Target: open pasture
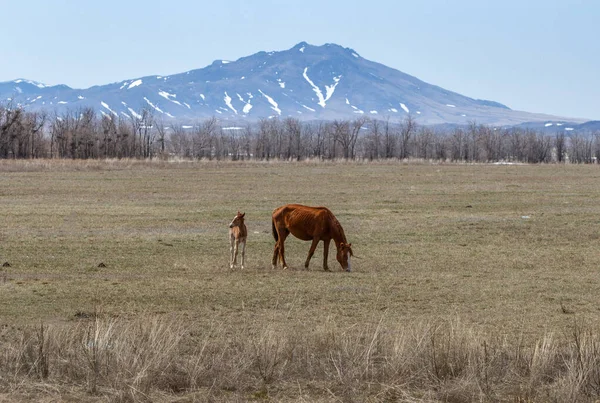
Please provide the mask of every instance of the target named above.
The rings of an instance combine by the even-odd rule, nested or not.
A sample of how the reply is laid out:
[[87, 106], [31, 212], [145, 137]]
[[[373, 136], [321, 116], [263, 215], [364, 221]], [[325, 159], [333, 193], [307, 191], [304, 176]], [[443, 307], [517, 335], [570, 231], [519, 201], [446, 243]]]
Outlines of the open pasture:
[[[75, 322], [99, 312], [108, 317], [134, 319], [139, 315], [177, 314], [196, 328], [222, 328], [229, 334], [254, 334], [271, 325], [304, 331], [324, 326], [343, 330], [373, 327], [382, 322], [399, 326], [453, 319], [483, 334], [531, 339], [550, 333], [568, 335], [575, 322], [593, 327], [600, 322], [599, 281], [600, 169], [592, 165], [484, 165], [317, 162], [158, 162], [112, 161], [103, 162], [3, 161], [0, 166], [0, 265], [0, 308], [0, 319], [5, 330], [42, 323], [55, 324]], [[318, 247], [308, 272], [303, 267], [310, 244], [288, 236], [285, 251], [290, 270], [270, 269], [274, 243], [270, 221], [272, 209], [291, 202], [329, 207], [339, 220], [356, 255], [351, 273], [342, 272], [335, 258], [335, 248], [332, 243], [329, 258], [330, 273], [322, 271], [322, 243]], [[228, 226], [237, 211], [244, 212], [248, 229], [245, 270], [229, 268]]]
[[[198, 321], [219, 321], [236, 327], [274, 320], [303, 323], [328, 319], [344, 325], [378, 321], [382, 313], [402, 321], [454, 316], [492, 331], [538, 333], [549, 329], [560, 330], [575, 317], [596, 322], [600, 317], [598, 294], [600, 251], [600, 172], [596, 166], [545, 165], [541, 166], [315, 163], [109, 163], [32, 165], [4, 163], [0, 182], [1, 261], [11, 265], [0, 270], [0, 304], [3, 320], [11, 323], [72, 320], [76, 314], [97, 310], [116, 315], [181, 312]], [[331, 244], [330, 273], [322, 272], [322, 243], [318, 247], [308, 272], [302, 269], [310, 244], [290, 237], [286, 245], [291, 271], [271, 270], [270, 263], [274, 243], [269, 216], [274, 208], [289, 202], [328, 206], [341, 222], [357, 256], [352, 273], [341, 273]], [[247, 270], [229, 270], [228, 224], [238, 210], [245, 212], [248, 227]]]

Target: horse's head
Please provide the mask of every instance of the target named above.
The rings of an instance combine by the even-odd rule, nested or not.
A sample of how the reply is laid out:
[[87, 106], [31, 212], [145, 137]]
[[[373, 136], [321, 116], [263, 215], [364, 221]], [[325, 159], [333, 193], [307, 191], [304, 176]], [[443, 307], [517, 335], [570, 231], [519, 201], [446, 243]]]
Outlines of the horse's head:
[[344, 270], [350, 273], [351, 269], [351, 256], [353, 256], [353, 252], [351, 247], [351, 243], [347, 243], [341, 242], [339, 245], [336, 258]]
[[241, 213], [238, 211], [236, 215], [232, 221], [229, 226], [229, 228], [233, 228], [242, 224], [243, 224], [245, 213]]

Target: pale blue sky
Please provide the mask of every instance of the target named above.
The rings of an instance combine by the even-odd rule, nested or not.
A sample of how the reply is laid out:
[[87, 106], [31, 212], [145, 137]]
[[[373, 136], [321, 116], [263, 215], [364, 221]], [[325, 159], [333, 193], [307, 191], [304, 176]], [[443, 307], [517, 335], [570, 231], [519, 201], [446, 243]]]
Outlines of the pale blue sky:
[[479, 0], [395, 0], [346, 1], [340, 0], [308, 0], [291, 2], [268, 0], [194, 1], [190, 0], [146, 1], [108, 0], [98, 1], [76, 0], [0, 0], [0, 33], [4, 39], [0, 48], [0, 82], [23, 77], [49, 84], [66, 84], [77, 89], [153, 74], [168, 75], [206, 66], [216, 59], [234, 60], [261, 50], [269, 51], [287, 49], [302, 41], [317, 45], [333, 43], [352, 48], [364, 57], [397, 69], [428, 82], [471, 97], [499, 101], [513, 109], [600, 120], [600, 0], [507, 0], [490, 2]]

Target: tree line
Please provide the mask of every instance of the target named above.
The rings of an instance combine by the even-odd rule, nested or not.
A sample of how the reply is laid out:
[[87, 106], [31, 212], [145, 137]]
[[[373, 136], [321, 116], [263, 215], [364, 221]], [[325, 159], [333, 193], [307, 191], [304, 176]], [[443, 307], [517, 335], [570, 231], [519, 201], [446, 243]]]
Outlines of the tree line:
[[600, 132], [577, 133], [561, 131], [551, 135], [530, 129], [493, 127], [472, 122], [468, 126], [445, 129], [419, 125], [409, 114], [400, 124], [361, 116], [353, 119], [313, 122], [303, 122], [295, 118], [265, 118], [242, 127], [224, 127], [215, 116], [190, 125], [167, 123], [147, 108], [131, 115], [99, 114], [92, 108], [79, 108], [60, 113], [31, 112], [9, 105], [0, 106], [0, 159], [48, 158], [82, 159], [97, 158], [146, 158], [175, 156], [184, 158], [230, 160], [252, 159], [261, 160], [277, 159], [290, 160], [317, 159], [418, 159], [463, 162], [494, 162], [503, 161], [533, 163], [564, 162], [581, 163], [595, 163], [600, 156]]

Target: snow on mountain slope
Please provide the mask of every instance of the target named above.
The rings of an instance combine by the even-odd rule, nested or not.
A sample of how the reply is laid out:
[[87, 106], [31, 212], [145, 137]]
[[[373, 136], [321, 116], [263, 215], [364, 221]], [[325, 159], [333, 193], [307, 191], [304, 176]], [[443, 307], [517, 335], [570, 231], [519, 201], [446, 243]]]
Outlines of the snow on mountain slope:
[[402, 72], [362, 58], [356, 51], [333, 44], [313, 46], [303, 42], [288, 50], [277, 52], [261, 52], [233, 61], [218, 60], [203, 68], [169, 76], [147, 76], [84, 89], [73, 89], [63, 85], [51, 86], [23, 79], [0, 83], [0, 102], [10, 101], [29, 110], [45, 109], [58, 112], [81, 107], [92, 107], [102, 113], [114, 116], [130, 117], [139, 114], [142, 108], [149, 108], [154, 114], [167, 120], [189, 121], [216, 116], [220, 119], [238, 123], [255, 121], [261, 118], [292, 116], [304, 120], [352, 119], [361, 115], [400, 121], [410, 114], [421, 124], [461, 124], [475, 121], [479, 123], [501, 125], [558, 120], [557, 117], [514, 111], [497, 102], [473, 99], [425, 82]]

